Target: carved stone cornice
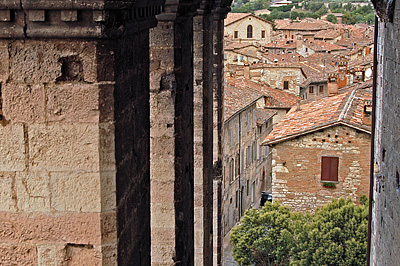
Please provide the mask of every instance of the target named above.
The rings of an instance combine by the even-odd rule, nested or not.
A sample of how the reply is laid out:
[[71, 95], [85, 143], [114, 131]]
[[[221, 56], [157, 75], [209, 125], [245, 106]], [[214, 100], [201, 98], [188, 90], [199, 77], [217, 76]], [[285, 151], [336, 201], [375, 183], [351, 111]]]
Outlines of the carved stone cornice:
[[123, 35], [130, 34], [156, 26], [157, 22], [156, 15], [160, 14], [162, 10], [162, 6], [165, 0], [51, 0], [2, 0], [0, 3], [0, 38], [116, 38]]
[[216, 0], [215, 7], [213, 11], [215, 21], [216, 20], [224, 20], [229, 12], [231, 11], [231, 8], [232, 0]]
[[200, 6], [200, 4], [201, 0], [166, 0], [165, 3], [163, 11], [160, 15], [156, 16], [159, 21], [172, 21], [177, 19], [178, 18], [183, 18], [192, 17], [196, 15], [197, 14], [197, 10]]

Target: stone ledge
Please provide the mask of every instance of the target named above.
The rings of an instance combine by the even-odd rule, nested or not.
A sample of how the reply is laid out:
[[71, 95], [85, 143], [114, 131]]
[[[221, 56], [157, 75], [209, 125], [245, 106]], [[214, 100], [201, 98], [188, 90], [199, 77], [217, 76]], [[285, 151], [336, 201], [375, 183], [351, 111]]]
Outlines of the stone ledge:
[[22, 6], [16, 5], [15, 1], [5, 0], [0, 4], [0, 38], [92, 38], [117, 38], [124, 35], [133, 34], [157, 26], [156, 15], [161, 13], [163, 0], [154, 0], [146, 3], [142, 1], [102, 1], [96, 0], [90, 1], [54, 0], [56, 1], [42, 0], [29, 0], [22, 1]]

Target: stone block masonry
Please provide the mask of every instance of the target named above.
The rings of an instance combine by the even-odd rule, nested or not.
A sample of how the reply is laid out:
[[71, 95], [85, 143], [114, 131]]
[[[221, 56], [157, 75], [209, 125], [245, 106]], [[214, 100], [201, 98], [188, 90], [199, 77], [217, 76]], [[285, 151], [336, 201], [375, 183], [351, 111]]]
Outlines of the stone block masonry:
[[[369, 168], [370, 146], [370, 135], [345, 126], [334, 126], [318, 132], [310, 133], [306, 135], [274, 145], [273, 149], [272, 176], [272, 188], [273, 198], [288, 206], [293, 210], [300, 211], [313, 211], [317, 208], [329, 203], [332, 199], [341, 197], [349, 198], [358, 203], [361, 195], [368, 196], [369, 186]], [[321, 156], [330, 156], [339, 158], [339, 164], [338, 181], [335, 188], [323, 187], [321, 180]]]
[[399, 124], [400, 120], [400, 47], [398, 42], [400, 29], [400, 1], [390, 1], [394, 9], [388, 8], [394, 12], [393, 21], [384, 14], [388, 6], [385, 1], [373, 1], [377, 12], [382, 20], [376, 25], [378, 30], [377, 51], [377, 72], [376, 81], [377, 85], [376, 108], [376, 117], [374, 167], [373, 196], [371, 234], [370, 265], [400, 265], [400, 258], [398, 252], [400, 245], [400, 233], [399, 229], [400, 223], [400, 207], [399, 203], [400, 191], [400, 140], [399, 136], [400, 128]]

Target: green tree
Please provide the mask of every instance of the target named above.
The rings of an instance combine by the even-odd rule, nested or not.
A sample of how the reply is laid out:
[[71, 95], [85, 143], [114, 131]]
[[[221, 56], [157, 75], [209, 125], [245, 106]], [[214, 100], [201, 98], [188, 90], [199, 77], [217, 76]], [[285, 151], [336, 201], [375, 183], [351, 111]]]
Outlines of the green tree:
[[318, 266], [323, 265], [336, 266], [360, 266], [366, 264], [367, 237], [368, 223], [368, 206], [364, 199], [362, 204], [358, 206], [353, 203], [351, 199], [334, 199], [331, 203], [316, 211], [311, 222], [304, 225], [304, 229], [298, 236], [298, 244], [292, 250], [293, 259], [290, 265], [303, 266]]
[[328, 14], [327, 19], [326, 17], [327, 21], [328, 21], [335, 24], [337, 23], [337, 17], [336, 16], [332, 14]]
[[281, 205], [277, 202], [267, 204], [259, 211], [255, 209], [247, 211], [240, 224], [231, 231], [231, 241], [233, 245], [233, 256], [240, 265], [267, 265], [318, 266], [322, 265], [333, 266], [358, 266], [365, 265], [366, 260], [368, 215], [367, 198], [363, 197], [359, 206], [355, 205], [351, 199], [335, 199], [330, 203], [315, 212], [315, 214], [291, 212], [288, 208]]
[[356, 23], [356, 19], [353, 15], [352, 16], [350, 12], [346, 12], [343, 16], [342, 21], [343, 19], [343, 23], [348, 24], [354, 24]]
[[264, 0], [255, 0], [254, 3], [254, 10], [259, 10], [267, 8], [267, 2]]
[[288, 265], [290, 258], [290, 252], [295, 241], [295, 231], [302, 227], [304, 217], [302, 214], [291, 212], [288, 208], [281, 205], [277, 202], [272, 203], [267, 203], [260, 211], [253, 209], [247, 211], [239, 226], [232, 229], [231, 236], [231, 241], [234, 246], [233, 251], [233, 255], [236, 261], [241, 265], [248, 265], [252, 264], [261, 265], [265, 264], [270, 265]]

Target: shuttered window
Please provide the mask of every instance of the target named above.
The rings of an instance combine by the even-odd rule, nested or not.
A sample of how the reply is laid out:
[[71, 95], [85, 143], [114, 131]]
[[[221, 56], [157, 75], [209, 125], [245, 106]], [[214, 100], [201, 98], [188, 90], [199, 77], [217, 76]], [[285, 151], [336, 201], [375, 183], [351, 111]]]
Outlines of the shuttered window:
[[322, 157], [321, 172], [321, 180], [324, 181], [338, 181], [338, 172], [339, 158], [337, 157]]

